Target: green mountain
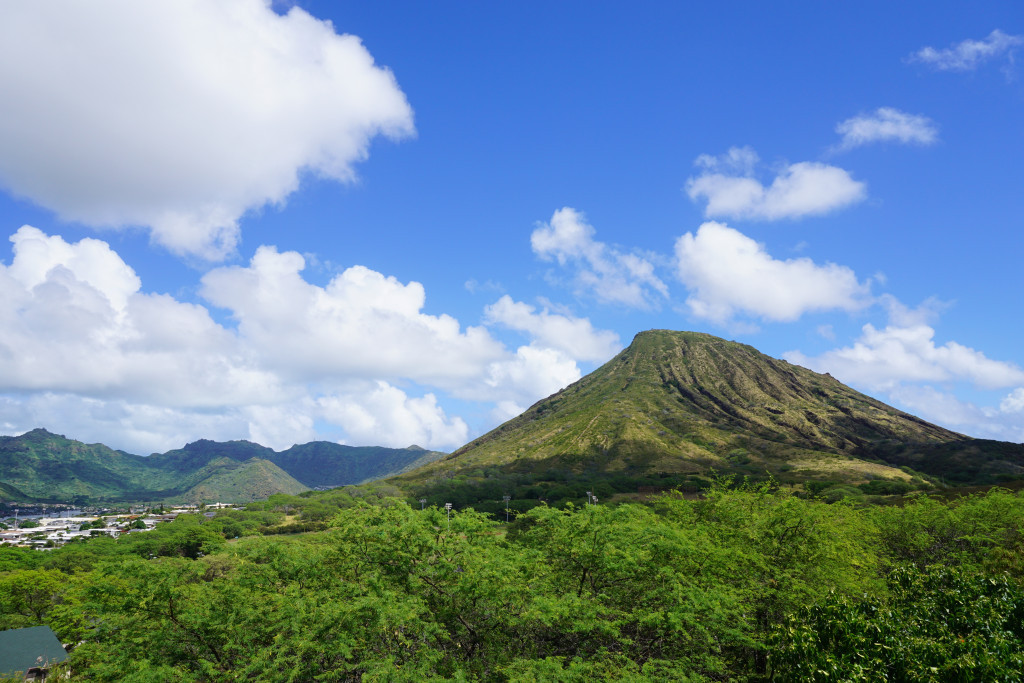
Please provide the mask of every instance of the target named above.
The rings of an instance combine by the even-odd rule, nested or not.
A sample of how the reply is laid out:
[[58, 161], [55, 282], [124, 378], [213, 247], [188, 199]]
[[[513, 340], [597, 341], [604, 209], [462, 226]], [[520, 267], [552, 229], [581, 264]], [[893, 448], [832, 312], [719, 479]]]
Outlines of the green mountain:
[[752, 347], [700, 333], [654, 330], [638, 334], [629, 347], [599, 369], [444, 458], [395, 480], [399, 485], [430, 486], [458, 477], [482, 481], [491, 476], [522, 475], [543, 478], [553, 473], [588, 478], [633, 478], [641, 481], [656, 476], [676, 482], [705, 476], [711, 471], [765, 476], [766, 471], [784, 482], [832, 481], [859, 485], [873, 480], [914, 481], [915, 471], [957, 483], [985, 483], [1024, 477], [1024, 445], [972, 439], [929, 423], [858, 392], [831, 377], [764, 355]]
[[[86, 444], [70, 440], [42, 429], [36, 429], [17, 437], [0, 436], [0, 481], [20, 493], [26, 501], [82, 502], [120, 498], [126, 490], [145, 490], [172, 485], [172, 477], [153, 472], [143, 457], [113, 450], [101, 444]], [[20, 500], [12, 495], [11, 500]]]
[[445, 457], [446, 453], [426, 450], [416, 446], [400, 449], [377, 447], [357, 447], [345, 446], [330, 442], [318, 441], [291, 447], [272, 458], [280, 467], [305, 484], [314, 488], [332, 487], [352, 483], [356, 484], [397, 475]]
[[85, 504], [101, 501], [198, 501], [245, 502], [266, 497], [274, 493], [297, 493], [312, 488], [326, 488], [391, 476], [440, 458], [446, 454], [414, 447], [403, 449], [346, 446], [322, 441], [298, 445], [280, 453], [248, 441], [218, 442], [202, 439], [175, 450], [144, 457], [110, 449], [102, 444], [84, 444], [39, 428], [17, 437], [0, 437], [0, 502], [73, 502]]
[[218, 442], [201, 439], [182, 448], [151, 456], [147, 459], [163, 468], [183, 472], [196, 470], [219, 458], [228, 458], [239, 461], [259, 458], [273, 463], [309, 488], [329, 488], [349, 484], [355, 484], [396, 475], [444, 457], [446, 453], [425, 450], [417, 446], [400, 449], [381, 447], [352, 447], [331, 442], [317, 441], [293, 446], [281, 452], [244, 440]]
[[154, 453], [147, 458], [147, 462], [162, 469], [178, 472], [192, 472], [200, 469], [217, 460], [228, 459], [241, 462], [256, 458], [267, 460], [272, 462], [276, 452], [271, 449], [252, 442], [241, 440], [222, 442], [201, 439], [187, 444], [182, 448], [159, 454]]
[[276, 493], [282, 493], [294, 495], [306, 491], [308, 487], [300, 483], [275, 464], [267, 460], [254, 457], [244, 462], [223, 457], [212, 461], [203, 467], [203, 477], [194, 485], [177, 498], [186, 503], [197, 503], [206, 501], [245, 502], [264, 499]]

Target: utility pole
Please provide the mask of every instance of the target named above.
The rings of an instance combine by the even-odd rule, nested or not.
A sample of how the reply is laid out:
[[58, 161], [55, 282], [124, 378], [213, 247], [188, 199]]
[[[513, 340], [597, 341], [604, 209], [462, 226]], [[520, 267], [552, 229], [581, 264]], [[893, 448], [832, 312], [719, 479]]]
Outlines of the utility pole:
[[502, 497], [505, 504], [506, 512], [506, 524], [509, 520], [509, 508], [510, 496], [506, 494]]
[[445, 503], [445, 507], [447, 514], [447, 519], [448, 529], [450, 532], [450, 515], [452, 507], [452, 503]]
[[426, 501], [428, 500], [426, 498], [422, 498], [418, 500], [421, 504], [421, 511], [424, 510]]

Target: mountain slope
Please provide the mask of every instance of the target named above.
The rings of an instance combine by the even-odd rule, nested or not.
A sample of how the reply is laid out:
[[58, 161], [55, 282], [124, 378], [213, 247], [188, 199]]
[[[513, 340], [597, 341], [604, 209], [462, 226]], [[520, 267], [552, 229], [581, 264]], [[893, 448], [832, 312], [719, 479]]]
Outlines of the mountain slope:
[[36, 429], [17, 437], [0, 437], [0, 480], [31, 499], [68, 502], [118, 498], [125, 489], [143, 489], [173, 485], [173, 479], [169, 474], [153, 471], [147, 464], [145, 458], [113, 450], [101, 444], [87, 444], [70, 440], [42, 429]]
[[363, 483], [367, 481], [389, 477], [432, 462], [448, 454], [435, 451], [428, 451], [415, 446], [401, 449], [378, 447], [352, 447], [324, 441], [317, 441], [292, 447], [275, 455], [272, 460], [291, 475], [308, 486], [318, 488]]
[[230, 502], [245, 502], [279, 492], [296, 493], [309, 489], [271, 462], [251, 455], [244, 461], [223, 456], [207, 442], [190, 451], [149, 458], [113, 450], [101, 444], [84, 444], [39, 428], [18, 437], [0, 437], [0, 496], [13, 501], [64, 502], [92, 503], [101, 500], [125, 500], [148, 501], [181, 499]]
[[186, 444], [183, 448], [173, 450], [160, 454], [152, 454], [147, 459], [148, 464], [179, 472], [188, 472], [197, 470], [218, 459], [227, 458], [240, 462], [255, 458], [273, 461], [276, 452], [271, 449], [249, 441], [241, 440], [218, 442], [206, 439], [200, 439]]
[[281, 452], [244, 440], [222, 442], [200, 439], [181, 448], [164, 453], [150, 455], [149, 462], [180, 472], [191, 472], [223, 457], [243, 462], [253, 458], [270, 461], [309, 488], [324, 488], [358, 483], [392, 476], [443, 457], [445, 453], [425, 450], [416, 446], [405, 448], [369, 447], [355, 447], [324, 441], [317, 441], [295, 445]]
[[145, 457], [113, 450], [101, 444], [85, 444], [38, 428], [17, 437], [0, 437], [0, 501], [25, 502], [73, 502], [84, 504], [106, 501], [196, 500], [230, 502], [245, 502], [279, 493], [296, 493], [312, 488], [352, 484], [390, 476], [441, 457], [446, 454], [417, 448], [350, 447], [324, 441], [298, 445], [280, 453], [248, 441], [217, 442], [203, 439], [188, 444], [182, 448]]
[[276, 493], [282, 493], [294, 495], [305, 491], [309, 488], [289, 475], [277, 465], [267, 460], [259, 458], [252, 458], [243, 462], [224, 457], [208, 463], [204, 468], [204, 475], [197, 483], [182, 494], [173, 498], [192, 503], [217, 501], [222, 502], [247, 502], [264, 499]]
[[[905, 464], [942, 477], [980, 442], [934, 425], [853, 390], [831, 377], [764, 355], [752, 347], [700, 333], [654, 330], [638, 334], [629, 348], [586, 377], [538, 403], [519, 416], [437, 462], [398, 479], [412, 483], [478, 473], [490, 467], [511, 473], [558, 471], [587, 475], [699, 474], [715, 471], [763, 474], [766, 470], [785, 480], [832, 479], [860, 482], [875, 478], [911, 479], [897, 467]], [[997, 452], [990, 467], [976, 467], [975, 480], [1024, 475], [1024, 446], [988, 442]]]

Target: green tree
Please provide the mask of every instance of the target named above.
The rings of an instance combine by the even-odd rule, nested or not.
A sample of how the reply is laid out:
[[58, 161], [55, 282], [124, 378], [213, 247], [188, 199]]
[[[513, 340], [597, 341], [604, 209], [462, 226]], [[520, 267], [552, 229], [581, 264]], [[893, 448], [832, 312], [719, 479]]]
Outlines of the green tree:
[[821, 501], [803, 499], [775, 487], [773, 483], [735, 485], [729, 477], [716, 481], [702, 500], [692, 502], [671, 496], [664, 497], [657, 506], [668, 518], [709, 538], [727, 557], [719, 573], [719, 580], [739, 594], [748, 622], [751, 645], [736, 653], [737, 666], [763, 672], [767, 664], [764, 644], [770, 632], [786, 615], [823, 597], [831, 590], [846, 595], [885, 593], [885, 585], [880, 579], [880, 560], [877, 554], [877, 531], [869, 518], [848, 503], [827, 504]]
[[5, 624], [4, 629], [42, 624], [45, 617], [55, 604], [59, 603], [66, 584], [65, 576], [59, 572], [45, 569], [18, 569], [0, 576], [0, 606]]
[[988, 576], [957, 568], [934, 566], [922, 571], [912, 565], [895, 569], [889, 576], [891, 595], [889, 599], [867, 596], [856, 598], [833, 593], [817, 605], [793, 617], [776, 632], [771, 651], [773, 681], [815, 681], [1021, 681], [1024, 673], [1024, 586], [1006, 576]]
[[876, 520], [881, 548], [894, 564], [910, 563], [921, 569], [933, 564], [953, 564], [995, 572], [1009, 571], [1018, 575], [1024, 571], [1024, 492], [1013, 493], [999, 488], [986, 493], [968, 496], [949, 502], [921, 495], [902, 507], [882, 507], [871, 510], [869, 514]]

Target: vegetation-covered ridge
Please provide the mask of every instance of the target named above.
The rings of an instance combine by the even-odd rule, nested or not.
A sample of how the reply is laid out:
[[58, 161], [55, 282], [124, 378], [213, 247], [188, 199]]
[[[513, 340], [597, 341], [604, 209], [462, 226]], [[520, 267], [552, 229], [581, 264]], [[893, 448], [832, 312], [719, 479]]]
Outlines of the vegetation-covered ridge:
[[[211, 519], [186, 514], [147, 533], [79, 541], [47, 553], [0, 547], [0, 629], [47, 624], [72, 648], [70, 666], [77, 680], [106, 681], [509, 681], [1020, 681], [1024, 665], [1024, 536], [1024, 494], [998, 490], [945, 502], [922, 496], [898, 506], [861, 507], [798, 497], [769, 483], [751, 486], [718, 479], [695, 501], [668, 493], [646, 504], [538, 507], [505, 526], [478, 512], [417, 507], [355, 488], [274, 498], [243, 511], [223, 511]], [[322, 520], [323, 532], [290, 536], [245, 536], [254, 529], [280, 523], [301, 509]]]
[[774, 477], [786, 483], [867, 485], [876, 480], [911, 489], [926, 484], [990, 484], [1024, 477], [1024, 445], [972, 439], [924, 421], [852, 389], [832, 377], [764, 355], [752, 347], [701, 333], [655, 330], [639, 333], [628, 348], [597, 370], [446, 457], [394, 481], [424, 492], [455, 480], [483, 481], [493, 477], [533, 480], [560, 473], [591, 480], [634, 480], [642, 486], [660, 478], [667, 484], [705, 483], [710, 471]]
[[97, 502], [128, 501], [249, 502], [277, 493], [295, 494], [308, 489], [344, 485], [393, 475], [445, 455], [417, 448], [350, 447], [328, 442], [315, 442], [294, 446], [280, 453], [248, 441], [216, 442], [202, 439], [177, 450], [145, 457], [114, 450], [101, 444], [85, 444], [38, 428], [17, 437], [0, 437], [0, 501], [92, 504]]

